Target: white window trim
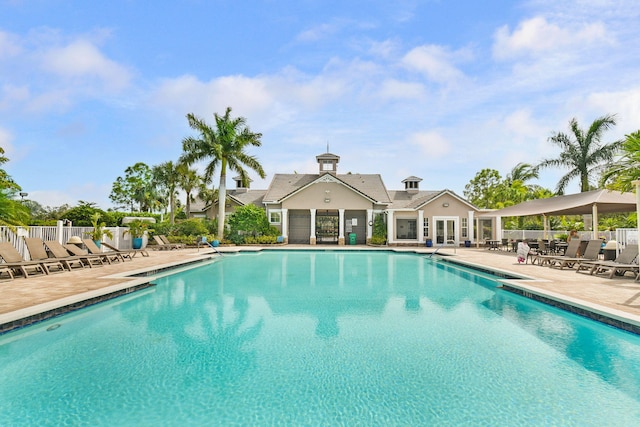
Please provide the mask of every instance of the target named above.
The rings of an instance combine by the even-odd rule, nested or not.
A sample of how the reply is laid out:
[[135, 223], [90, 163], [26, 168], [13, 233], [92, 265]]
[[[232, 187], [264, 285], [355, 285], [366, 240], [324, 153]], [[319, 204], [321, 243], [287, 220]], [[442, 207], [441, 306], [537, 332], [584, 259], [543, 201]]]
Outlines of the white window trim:
[[[282, 211], [278, 209], [274, 209], [269, 211], [269, 223], [272, 224], [281, 224], [282, 222]], [[272, 221], [272, 217], [270, 216], [273, 214], [277, 214], [279, 218], [279, 220], [277, 221]]]

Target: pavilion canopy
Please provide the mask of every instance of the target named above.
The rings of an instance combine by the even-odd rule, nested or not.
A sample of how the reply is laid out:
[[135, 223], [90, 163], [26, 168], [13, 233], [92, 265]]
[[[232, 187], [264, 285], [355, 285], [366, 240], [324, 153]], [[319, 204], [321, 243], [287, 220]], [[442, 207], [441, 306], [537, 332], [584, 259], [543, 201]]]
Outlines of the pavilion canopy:
[[591, 191], [569, 195], [557, 196], [551, 198], [531, 200], [519, 204], [495, 211], [485, 213], [481, 216], [503, 217], [543, 215], [549, 216], [568, 215], [579, 215], [596, 213], [611, 213], [636, 212], [636, 196], [632, 193], [621, 193], [617, 191], [601, 190]]

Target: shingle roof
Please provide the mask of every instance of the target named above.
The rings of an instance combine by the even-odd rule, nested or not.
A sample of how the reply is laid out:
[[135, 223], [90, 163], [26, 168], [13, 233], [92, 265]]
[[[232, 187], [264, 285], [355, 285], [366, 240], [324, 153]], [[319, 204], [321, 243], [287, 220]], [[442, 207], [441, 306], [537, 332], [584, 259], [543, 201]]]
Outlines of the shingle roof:
[[[389, 195], [379, 174], [339, 174], [341, 175], [329, 175], [341, 182], [374, 201], [381, 204], [387, 204], [391, 202]], [[273, 179], [264, 197], [264, 201], [271, 202], [278, 202], [304, 187], [325, 176], [327, 174], [276, 174]]]
[[236, 200], [242, 204], [242, 205], [253, 204], [259, 207], [262, 207], [264, 195], [266, 194], [267, 190], [256, 190], [242, 191], [238, 192], [235, 190], [227, 190], [227, 196], [232, 198]]
[[420, 191], [413, 193], [408, 192], [404, 190], [391, 190], [389, 193], [392, 203], [389, 207], [391, 209], [415, 209], [441, 193], [440, 191]]

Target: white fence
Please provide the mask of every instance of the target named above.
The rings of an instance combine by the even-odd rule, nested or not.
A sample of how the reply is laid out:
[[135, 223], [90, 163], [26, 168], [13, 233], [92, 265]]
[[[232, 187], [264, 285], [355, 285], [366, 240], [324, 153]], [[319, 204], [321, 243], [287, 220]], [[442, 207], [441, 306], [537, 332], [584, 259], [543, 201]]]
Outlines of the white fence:
[[[81, 238], [88, 238], [87, 233], [93, 230], [93, 227], [63, 226], [62, 221], [58, 221], [58, 226], [31, 226], [27, 228], [21, 227], [17, 228], [15, 232], [10, 228], [5, 226], [0, 226], [0, 241], [11, 242], [26, 260], [28, 257], [24, 241], [24, 237], [40, 238], [43, 240], [55, 240], [63, 244], [68, 242], [72, 236], [77, 236]], [[119, 249], [132, 249], [132, 236], [128, 233], [129, 227], [106, 227], [113, 235], [113, 239], [104, 236], [103, 241]], [[146, 235], [143, 241], [143, 247], [146, 246]]]
[[[502, 230], [502, 238], [512, 240], [531, 240], [552, 239], [556, 239], [560, 236], [569, 234], [569, 230], [547, 230], [546, 237], [544, 230]], [[578, 234], [582, 240], [588, 240], [594, 238], [603, 238], [607, 241], [614, 239], [620, 241], [617, 238], [617, 230], [615, 231], [599, 231], [597, 236], [593, 238], [593, 232], [589, 231], [579, 231]], [[634, 229], [623, 229], [626, 230], [636, 230]]]
[[[582, 231], [578, 232], [581, 240], [598, 239], [603, 237], [606, 241], [615, 240], [618, 244], [618, 251], [622, 249], [628, 244], [638, 244], [638, 230], [635, 228], [623, 228], [613, 231], [599, 231], [597, 236], [593, 237], [593, 232], [589, 231]], [[502, 230], [502, 238], [513, 241], [520, 240], [536, 240], [545, 239], [545, 235], [543, 230]], [[546, 233], [546, 238], [557, 238], [557, 236], [569, 234], [567, 230], [548, 230]]]

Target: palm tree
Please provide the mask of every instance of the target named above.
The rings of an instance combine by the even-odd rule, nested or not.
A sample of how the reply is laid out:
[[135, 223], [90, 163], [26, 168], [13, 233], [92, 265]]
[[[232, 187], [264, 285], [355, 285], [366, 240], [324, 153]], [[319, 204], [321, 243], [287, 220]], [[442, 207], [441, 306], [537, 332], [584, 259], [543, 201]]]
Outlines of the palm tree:
[[245, 166], [255, 171], [262, 179], [267, 175], [256, 158], [247, 154], [244, 149], [248, 146], [260, 147], [262, 134], [251, 132], [246, 123], [246, 119], [242, 117], [230, 118], [231, 108], [228, 106], [223, 117], [214, 112], [215, 128], [211, 127], [205, 122], [190, 112], [187, 116], [189, 126], [200, 134], [198, 138], [188, 137], [183, 140], [183, 152], [180, 161], [190, 165], [199, 161], [210, 161], [205, 165], [204, 176], [207, 181], [212, 178], [216, 168], [220, 166], [220, 179], [218, 191], [219, 195], [218, 202], [218, 238], [222, 239], [224, 235], [224, 228], [226, 192], [226, 174], [228, 169], [239, 174], [243, 182], [248, 182], [248, 175]]
[[165, 187], [166, 192], [169, 200], [170, 216], [170, 223], [172, 226], [175, 222], [175, 212], [176, 204], [175, 202], [176, 190], [179, 185], [181, 178], [181, 171], [180, 167], [175, 165], [172, 161], [169, 161], [153, 167], [153, 173], [154, 181], [157, 186]]
[[570, 180], [576, 178], [580, 180], [581, 192], [590, 191], [589, 177], [603, 169], [604, 165], [612, 160], [623, 141], [617, 141], [607, 144], [601, 144], [602, 133], [616, 124], [614, 115], [606, 115], [595, 120], [586, 132], [580, 128], [576, 119], [571, 119], [569, 126], [571, 130], [571, 135], [559, 132], [550, 137], [549, 141], [555, 145], [559, 146], [562, 150], [558, 158], [543, 160], [536, 168], [559, 167], [570, 169], [559, 181], [556, 188], [557, 194], [563, 194]]
[[632, 181], [640, 179], [640, 130], [633, 133], [628, 134], [622, 144], [622, 157], [617, 161], [612, 163], [603, 174], [601, 184], [605, 185], [609, 188], [618, 190], [624, 192], [632, 191], [635, 186]]
[[193, 194], [195, 190], [199, 188], [204, 178], [198, 175], [197, 171], [193, 169], [189, 169], [188, 165], [184, 164], [179, 164], [178, 168], [180, 172], [179, 187], [186, 192], [186, 198], [185, 211], [187, 219], [189, 218], [190, 214], [191, 206], [191, 202], [195, 201], [195, 198]]

